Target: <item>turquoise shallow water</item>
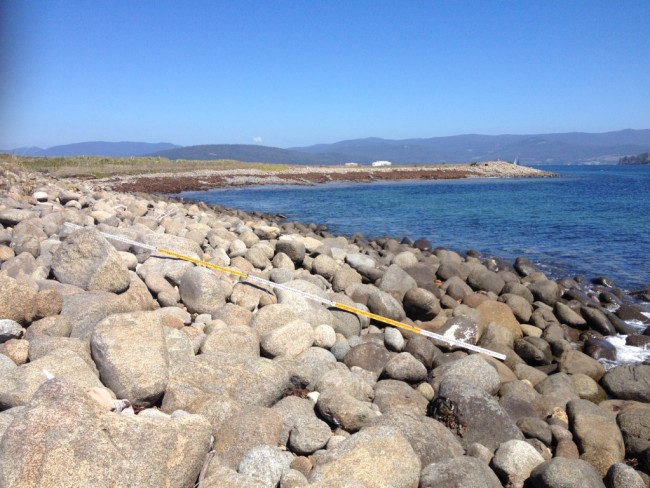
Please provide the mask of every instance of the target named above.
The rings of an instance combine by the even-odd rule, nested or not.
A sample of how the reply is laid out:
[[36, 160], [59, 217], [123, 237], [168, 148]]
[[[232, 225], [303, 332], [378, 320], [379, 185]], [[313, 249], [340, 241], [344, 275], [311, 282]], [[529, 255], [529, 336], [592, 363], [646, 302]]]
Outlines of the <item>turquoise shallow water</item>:
[[434, 246], [441, 246], [463, 252], [473, 248], [486, 256], [495, 256], [509, 260], [524, 255], [555, 277], [582, 274], [588, 278], [603, 275], [613, 278], [620, 287], [631, 289], [650, 283], [650, 166], [546, 166], [545, 169], [561, 173], [563, 177], [551, 179], [480, 179], [445, 181], [356, 184], [328, 184], [316, 186], [269, 186], [182, 193], [182, 197], [245, 210], [284, 214], [291, 220], [326, 224], [333, 233], [349, 235], [359, 231], [370, 237], [388, 236], [430, 239]]

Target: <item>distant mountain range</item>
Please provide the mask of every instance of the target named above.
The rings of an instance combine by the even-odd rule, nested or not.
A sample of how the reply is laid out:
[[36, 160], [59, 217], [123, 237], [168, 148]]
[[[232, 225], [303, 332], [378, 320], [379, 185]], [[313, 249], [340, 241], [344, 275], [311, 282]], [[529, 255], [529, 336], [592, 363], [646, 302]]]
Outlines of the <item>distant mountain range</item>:
[[53, 157], [76, 156], [95, 156], [118, 157], [142, 156], [155, 152], [173, 149], [181, 147], [177, 145], [169, 143], [120, 142], [113, 142], [95, 141], [56, 146], [45, 149], [37, 147], [24, 147], [2, 152], [11, 153], [22, 156]]
[[389, 160], [396, 164], [406, 164], [457, 163], [492, 160], [518, 161], [527, 165], [595, 163], [617, 163], [622, 156], [638, 154], [650, 150], [650, 129], [640, 130], [625, 129], [620, 131], [601, 133], [568, 133], [525, 135], [500, 135], [494, 136], [473, 134], [444, 137], [396, 140], [372, 138], [350, 140], [329, 144], [323, 144], [285, 149], [256, 145], [221, 144], [217, 145], [179, 146], [169, 143], [151, 144], [135, 142], [91, 142], [46, 148], [20, 148], [4, 152], [33, 156], [62, 156], [91, 155], [121, 157], [149, 155], [175, 159], [199, 160], [232, 159], [242, 161], [291, 164], [324, 165], [349, 163], [368, 164], [377, 160]]

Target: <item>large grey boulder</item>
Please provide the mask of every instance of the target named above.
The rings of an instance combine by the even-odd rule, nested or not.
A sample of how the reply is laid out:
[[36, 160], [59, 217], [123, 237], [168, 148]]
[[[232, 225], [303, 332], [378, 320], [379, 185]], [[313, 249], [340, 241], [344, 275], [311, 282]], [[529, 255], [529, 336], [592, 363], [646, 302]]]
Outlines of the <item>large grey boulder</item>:
[[461, 444], [449, 430], [443, 424], [429, 417], [403, 412], [395, 412], [378, 417], [372, 425], [382, 425], [394, 427], [405, 436], [420, 459], [421, 465], [424, 466], [463, 455], [464, 450]]
[[269, 357], [275, 357], [292, 358], [297, 356], [311, 347], [315, 338], [314, 330], [310, 323], [304, 320], [298, 319], [287, 323], [262, 336], [260, 343], [262, 351]]
[[85, 388], [101, 387], [103, 386], [96, 374], [79, 355], [68, 349], [58, 349], [32, 362], [21, 365], [0, 378], [0, 409], [4, 409], [27, 404], [36, 391], [48, 380], [48, 375], [71, 382], [80, 387]]
[[279, 413], [270, 408], [257, 406], [251, 406], [234, 414], [226, 421], [216, 433], [214, 449], [221, 463], [233, 469], [237, 468], [245, 454], [255, 447], [261, 445], [277, 446], [283, 429], [283, 419]]
[[638, 455], [645, 450], [650, 448], [650, 405], [645, 403], [637, 402], [627, 402], [617, 416], [616, 420], [623, 435], [627, 453], [634, 455]]
[[523, 335], [520, 325], [510, 307], [504, 303], [498, 302], [491, 300], [487, 300], [480, 304], [477, 308], [479, 315], [478, 325], [481, 327], [487, 326], [491, 322], [495, 324], [512, 332], [515, 338], [521, 338]]
[[625, 447], [622, 435], [616, 422], [607, 412], [588, 400], [573, 400], [567, 403], [567, 412], [572, 430], [574, 434], [574, 439], [581, 453], [580, 458], [592, 464], [597, 470], [602, 478], [612, 465], [623, 461], [625, 454]]
[[292, 455], [279, 449], [278, 447], [265, 445], [260, 445], [254, 447], [243, 456], [238, 466], [238, 472], [261, 480], [268, 486], [277, 486], [284, 474], [288, 473]]
[[326, 390], [319, 395], [317, 403], [317, 408], [322, 418], [323, 418], [333, 425], [339, 425], [348, 432], [355, 432], [368, 425], [377, 417], [378, 412], [372, 408], [370, 403], [362, 401], [343, 391], [333, 390]]
[[53, 256], [51, 270], [59, 282], [75, 285], [87, 291], [97, 290], [120, 293], [126, 290], [130, 284], [129, 271], [115, 248], [108, 242], [106, 238], [95, 229], [91, 228], [84, 228], [71, 233], [56, 250]]
[[379, 285], [379, 289], [389, 294], [399, 301], [403, 300], [405, 294], [412, 289], [417, 288], [417, 284], [413, 278], [400, 267], [394, 264], [389, 266], [383, 276]]
[[484, 390], [487, 394], [494, 395], [498, 391], [501, 384], [499, 375], [495, 367], [485, 359], [478, 355], [470, 355], [454, 361], [444, 364], [433, 371], [434, 380], [431, 382], [435, 390], [444, 379], [453, 379], [466, 382]]
[[65, 296], [62, 309], [60, 314], [73, 324], [70, 336], [85, 339], [89, 339], [96, 324], [111, 314], [153, 310], [159, 307], [151, 295], [146, 286], [133, 272], [131, 278], [131, 283], [128, 290], [120, 295], [103, 291], [90, 291]]
[[28, 356], [30, 361], [34, 361], [45, 356], [51, 352], [58, 349], [67, 349], [73, 351], [83, 359], [90, 368], [93, 371], [99, 376], [96, 365], [91, 355], [91, 351], [89, 342], [77, 338], [61, 337], [43, 335], [29, 340], [29, 345]]
[[282, 416], [284, 424], [282, 437], [280, 441], [282, 444], [286, 445], [295, 453], [299, 455], [308, 455], [324, 447], [331, 436], [331, 430], [328, 424], [319, 419], [316, 415], [313, 402], [307, 399], [303, 399], [296, 396], [288, 396], [273, 406], [273, 410], [277, 412]]
[[194, 485], [209, 447], [211, 426], [200, 416], [188, 415], [170, 419], [152, 419], [139, 416], [126, 416], [106, 411], [79, 388], [63, 380], [51, 380], [44, 384], [22, 411], [18, 413], [0, 441], [0, 486], [50, 488], [136, 486], [164, 486], [181, 488]]
[[276, 253], [283, 253], [289, 257], [296, 265], [301, 265], [305, 257], [306, 251], [304, 243], [296, 240], [290, 240], [280, 238], [276, 243], [275, 249]]
[[501, 276], [494, 272], [489, 270], [483, 266], [476, 266], [470, 273], [467, 279], [467, 283], [475, 290], [479, 290], [488, 291], [499, 295], [505, 286], [505, 282]]
[[[308, 322], [315, 327], [322, 324], [332, 325], [335, 322], [331, 312], [321, 304], [312, 300], [306, 298], [295, 292], [282, 289], [275, 290], [278, 304], [282, 304], [292, 310], [297, 317]], [[285, 283], [285, 285], [300, 292], [308, 293], [324, 299], [328, 299], [327, 293], [317, 285], [311, 282], [301, 279], [296, 279]]]
[[514, 488], [522, 488], [526, 479], [529, 477], [532, 470], [545, 461], [541, 454], [528, 442], [520, 440], [511, 440], [503, 443], [499, 446], [492, 460], [493, 469], [506, 486]]
[[131, 313], [111, 315], [97, 325], [91, 337], [92, 353], [104, 384], [114, 391], [118, 398], [127, 398], [133, 405], [150, 406], [158, 402], [166, 387], [169, 375], [169, 359], [161, 315], [155, 312], [135, 312]]
[[462, 456], [444, 460], [430, 464], [423, 469], [420, 478], [419, 488], [436, 488], [440, 487], [451, 488], [480, 487], [491, 488], [499, 488], [502, 486], [494, 472], [482, 461], [476, 458], [465, 456]]
[[195, 267], [188, 270], [183, 276], [180, 283], [179, 290], [182, 301], [189, 311], [193, 313], [204, 314], [213, 314], [217, 313], [219, 309], [225, 305], [226, 301], [231, 295], [233, 290], [233, 286], [226, 277], [222, 276], [207, 268], [201, 267]]
[[401, 352], [392, 357], [386, 364], [383, 374], [388, 378], [403, 381], [409, 383], [416, 383], [424, 381], [427, 379], [427, 370], [425, 366], [408, 352]]
[[211, 325], [211, 329], [201, 346], [200, 353], [207, 354], [217, 352], [232, 353], [255, 357], [259, 357], [260, 353], [260, 342], [259, 337], [256, 331], [247, 325], [233, 324], [227, 324], [220, 320], [216, 320]]
[[352, 373], [346, 368], [337, 367], [328, 371], [321, 375], [315, 385], [314, 390], [322, 393], [330, 390], [344, 392], [361, 401], [371, 401], [374, 397], [374, 391], [372, 385], [361, 377]]
[[367, 306], [370, 312], [397, 321], [402, 321], [406, 316], [401, 303], [394, 297], [388, 293], [380, 291], [370, 292], [368, 297]]
[[605, 488], [605, 485], [595, 468], [585, 461], [578, 459], [571, 459], [563, 457], [556, 457], [539, 465], [533, 470], [529, 479], [530, 486], [536, 488], [582, 488], [586, 487], [595, 488]]
[[456, 405], [465, 427], [463, 436], [460, 440], [465, 447], [477, 442], [493, 450], [497, 448], [501, 443], [512, 439], [523, 440], [523, 435], [512, 418], [495, 399], [481, 388], [455, 378], [441, 381], [438, 395], [453, 401]]
[[9, 319], [0, 319], [0, 343], [3, 343], [11, 339], [19, 339], [23, 337], [25, 330], [19, 323], [13, 320]]
[[554, 281], [546, 279], [534, 282], [529, 285], [529, 289], [533, 295], [535, 299], [540, 301], [548, 305], [553, 306], [560, 299], [562, 291], [559, 285]]
[[411, 288], [404, 296], [403, 302], [405, 311], [408, 316], [415, 320], [420, 320], [424, 321], [431, 320], [437, 316], [441, 310], [440, 301], [431, 291], [421, 288]]
[[36, 299], [37, 293], [30, 287], [4, 274], [0, 274], [0, 318], [11, 320], [24, 325], [31, 323], [37, 314], [36, 305]]
[[375, 386], [375, 390], [373, 403], [379, 408], [383, 415], [387, 415], [393, 413], [402, 413], [418, 417], [423, 416], [426, 412], [428, 400], [421, 392], [413, 388], [404, 382], [395, 380], [388, 379], [379, 381]]
[[[321, 486], [344, 486], [334, 485], [334, 481], [341, 478], [357, 483], [368, 488], [416, 488], [418, 484], [421, 466], [419, 458], [410, 445], [407, 439], [395, 428], [386, 426], [376, 426], [368, 428], [349, 437], [331, 449], [314, 458], [314, 467], [309, 476], [310, 483], [321, 483]], [[381, 458], [377, 458], [377, 453], [381, 453]]]
[[277, 402], [291, 385], [288, 372], [279, 364], [268, 359], [217, 352], [197, 356], [189, 363], [181, 368], [170, 377], [163, 401], [162, 409], [170, 412], [183, 408], [203, 395], [220, 395], [228, 397], [243, 405], [270, 406]]
[[620, 399], [633, 400], [650, 403], [650, 365], [619, 365], [609, 370], [604, 376], [601, 383], [604, 388], [613, 396]]

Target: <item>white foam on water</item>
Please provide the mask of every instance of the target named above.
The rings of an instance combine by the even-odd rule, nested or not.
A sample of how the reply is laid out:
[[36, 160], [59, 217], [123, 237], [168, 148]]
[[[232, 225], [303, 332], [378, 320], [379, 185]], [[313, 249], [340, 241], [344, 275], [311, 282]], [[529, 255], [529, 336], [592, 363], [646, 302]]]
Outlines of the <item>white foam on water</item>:
[[601, 361], [605, 366], [608, 369], [621, 364], [628, 364], [632, 365], [636, 364], [640, 364], [646, 361], [650, 360], [650, 348], [646, 347], [639, 347], [626, 345], [626, 335], [618, 335], [604, 338], [609, 342], [616, 347], [617, 355], [617, 359], [615, 362], [604, 360]]

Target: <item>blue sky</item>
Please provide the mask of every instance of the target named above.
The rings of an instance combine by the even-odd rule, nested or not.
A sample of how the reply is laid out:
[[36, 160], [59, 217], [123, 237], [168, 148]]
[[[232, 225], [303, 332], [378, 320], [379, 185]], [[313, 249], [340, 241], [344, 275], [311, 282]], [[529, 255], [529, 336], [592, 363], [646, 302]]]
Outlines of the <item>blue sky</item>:
[[578, 131], [599, 132], [629, 128], [650, 128], [650, 35], [648, 31], [650, 1], [525, 1], [210, 1], [0, 0], [0, 149], [34, 145], [42, 147], [93, 140], [171, 142], [182, 145], [236, 143], [291, 147], [373, 136], [396, 139], [464, 134], [517, 134]]

